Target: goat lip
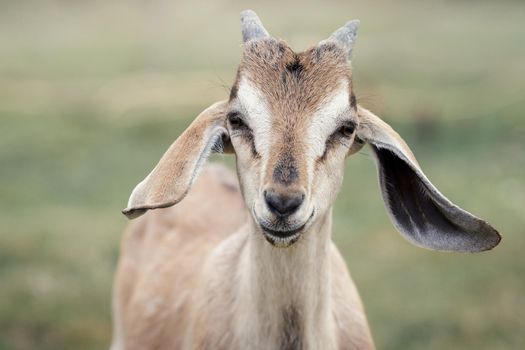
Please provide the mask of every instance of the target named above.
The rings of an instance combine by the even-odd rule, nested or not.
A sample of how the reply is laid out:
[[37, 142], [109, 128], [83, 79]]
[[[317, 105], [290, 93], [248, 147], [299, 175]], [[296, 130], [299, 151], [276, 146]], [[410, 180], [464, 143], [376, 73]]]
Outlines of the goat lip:
[[303, 224], [298, 227], [294, 229], [285, 231], [286, 230], [275, 230], [266, 226], [260, 222], [259, 224], [262, 229], [263, 233], [268, 236], [271, 236], [275, 238], [286, 239], [293, 239], [298, 237], [301, 233], [301, 232], [310, 221], [313, 217], [315, 213], [315, 208], [311, 214], [309, 218]]
[[275, 237], [282, 238], [288, 238], [292, 237], [301, 231], [304, 227], [306, 223], [295, 229], [287, 231], [278, 231], [274, 230], [262, 225], [260, 225], [265, 234], [268, 234]]

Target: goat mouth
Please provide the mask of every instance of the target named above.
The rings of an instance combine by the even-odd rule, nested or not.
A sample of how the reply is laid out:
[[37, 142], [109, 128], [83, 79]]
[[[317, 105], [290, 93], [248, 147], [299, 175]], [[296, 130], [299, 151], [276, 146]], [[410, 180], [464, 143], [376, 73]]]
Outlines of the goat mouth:
[[303, 229], [306, 224], [304, 224], [297, 228], [292, 230], [284, 231], [279, 231], [271, 229], [261, 224], [262, 225], [260, 225], [263, 230], [265, 234], [269, 234], [275, 237], [282, 238], [290, 238], [299, 233]]
[[262, 230], [265, 238], [270, 244], [276, 247], [283, 248], [289, 247], [293, 244], [298, 241], [302, 233], [302, 231], [305, 225], [303, 225], [296, 229], [287, 231], [276, 231], [268, 228], [261, 225]]
[[267, 226], [263, 223], [259, 221], [259, 226], [260, 226], [265, 237], [268, 242], [275, 246], [281, 246], [285, 247], [290, 245], [294, 243], [298, 240], [302, 233], [305, 227], [311, 220], [315, 214], [315, 210], [313, 210], [310, 216], [303, 224], [296, 228], [289, 230], [276, 230]]

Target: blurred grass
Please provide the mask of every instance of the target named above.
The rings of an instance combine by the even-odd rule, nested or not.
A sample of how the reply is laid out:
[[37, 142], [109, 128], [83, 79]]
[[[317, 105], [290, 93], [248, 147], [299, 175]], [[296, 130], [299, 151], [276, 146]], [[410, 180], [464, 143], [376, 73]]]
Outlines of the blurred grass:
[[363, 297], [379, 349], [517, 349], [525, 345], [525, 262], [523, 258], [525, 215], [525, 97], [524, 3], [516, 1], [484, 2], [419, 1], [387, 2], [264, 2], [217, 1], [210, 3], [187, 1], [24, 1], [0, 3], [0, 349], [99, 349], [108, 347], [110, 332], [110, 294], [120, 235], [127, 222], [120, 212], [132, 187], [151, 169], [165, 149], [204, 106], [225, 96], [240, 55], [239, 10], [252, 6], [259, 14], [270, 31], [300, 49], [317, 42], [350, 18], [361, 18], [362, 24], [354, 61], [355, 82], [360, 102], [384, 117], [407, 139], [430, 179], [455, 202], [493, 223], [505, 235], [502, 243], [495, 251], [477, 255], [442, 254], [409, 246], [393, 229], [386, 216], [376, 182], [375, 167], [368, 151], [349, 159], [344, 186], [335, 208], [334, 238], [344, 254]]

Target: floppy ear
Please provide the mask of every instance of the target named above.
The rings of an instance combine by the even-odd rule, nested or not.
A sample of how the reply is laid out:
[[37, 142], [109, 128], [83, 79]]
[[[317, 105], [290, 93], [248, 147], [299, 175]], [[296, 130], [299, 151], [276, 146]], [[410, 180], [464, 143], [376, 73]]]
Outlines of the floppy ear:
[[209, 155], [213, 151], [221, 152], [224, 148], [224, 143], [229, 139], [225, 125], [227, 101], [222, 101], [214, 104], [202, 112], [168, 149], [159, 162], [149, 175], [135, 187], [129, 199], [127, 208], [122, 211], [128, 218], [133, 219], [143, 214], [150, 209], [163, 208], [173, 206], [185, 197], [199, 170]]
[[423, 173], [409, 147], [393, 129], [378, 117], [358, 105], [358, 113], [360, 122], [356, 136], [370, 145], [374, 152], [377, 160], [380, 186], [383, 198], [391, 219], [395, 226], [402, 235], [415, 245], [436, 250], [464, 252], [477, 252], [492, 249], [500, 242], [501, 237], [497, 231], [485, 221], [458, 207], [439, 192]]

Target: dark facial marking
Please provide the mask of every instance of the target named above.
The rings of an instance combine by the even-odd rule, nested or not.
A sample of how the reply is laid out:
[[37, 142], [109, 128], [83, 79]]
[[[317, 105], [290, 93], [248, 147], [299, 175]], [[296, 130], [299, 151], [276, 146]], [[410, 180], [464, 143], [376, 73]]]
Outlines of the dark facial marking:
[[286, 64], [286, 69], [291, 73], [297, 76], [299, 76], [303, 70], [305, 68], [304, 67], [301, 62], [300, 63], [299, 57], [295, 56], [294, 60]]
[[285, 153], [284, 155], [277, 163], [273, 173], [273, 180], [284, 185], [289, 185], [296, 181], [299, 176], [299, 172], [297, 168], [295, 158], [289, 153]]
[[[327, 156], [332, 149], [340, 143], [347, 144], [342, 140], [350, 138], [354, 132], [356, 127], [357, 127], [356, 123], [352, 121], [348, 121], [343, 124], [336, 129], [327, 139], [325, 145], [325, 149], [321, 157], [316, 160], [321, 163], [325, 161]], [[355, 143], [358, 139], [356, 136], [354, 140]]]
[[246, 141], [245, 142], [249, 143], [251, 150], [252, 156], [257, 159], [261, 158], [260, 157], [259, 153], [257, 151], [253, 137], [253, 134], [250, 129], [250, 132], [242, 134], [242, 138]]
[[357, 103], [355, 94], [353, 92], [350, 97], [350, 103], [351, 107], [355, 109], [357, 107]]
[[238, 93], [238, 87], [236, 83], [235, 85], [233, 85], [230, 91], [230, 95], [229, 97], [230, 101], [236, 98]]
[[303, 331], [301, 322], [299, 314], [294, 306], [289, 306], [283, 310], [283, 322], [282, 326], [280, 343], [279, 350], [301, 350], [303, 347]]
[[240, 77], [240, 71], [241, 70], [237, 69], [236, 76], [233, 84], [230, 90], [229, 99], [229, 101], [231, 101], [237, 98], [238, 92], [238, 88]]
[[257, 152], [253, 138], [251, 140], [251, 152], [253, 157], [257, 159], [261, 158], [260, 157], [259, 153]]
[[321, 157], [320, 156], [317, 160], [318, 163], [323, 163], [326, 159], [327, 156], [332, 149], [336, 146], [336, 142], [337, 142], [333, 136], [330, 136], [326, 141], [325, 145], [325, 149]]

